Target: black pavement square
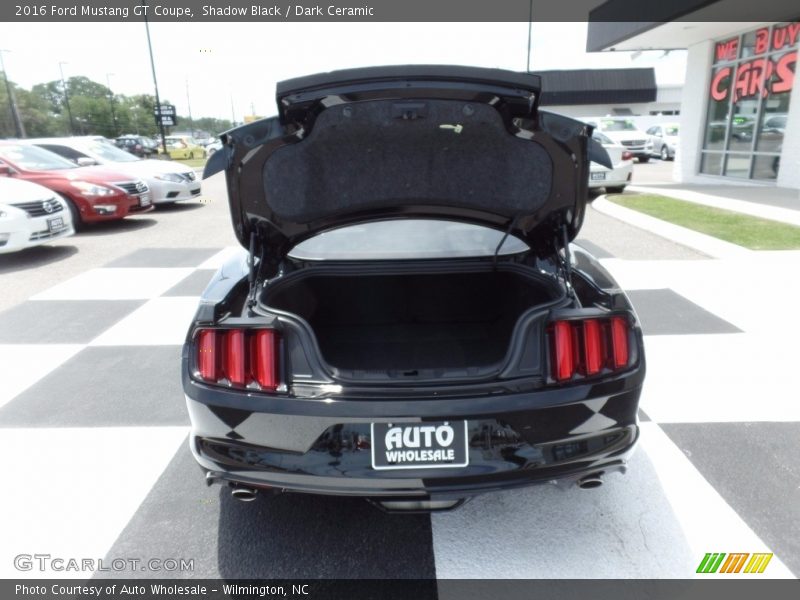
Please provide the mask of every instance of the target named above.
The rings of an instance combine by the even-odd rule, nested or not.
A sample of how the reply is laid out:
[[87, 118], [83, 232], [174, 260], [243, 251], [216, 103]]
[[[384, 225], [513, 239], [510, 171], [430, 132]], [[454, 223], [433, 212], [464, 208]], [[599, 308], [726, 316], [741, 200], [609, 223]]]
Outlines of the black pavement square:
[[731, 423], [662, 424], [660, 426], [715, 489], [795, 575], [800, 575], [800, 462], [797, 458], [797, 442], [800, 438], [800, 422], [745, 422]]
[[670, 289], [651, 289], [647, 290], [634, 290], [627, 292], [641, 321], [644, 335], [711, 334], [741, 333], [740, 329]]
[[30, 301], [24, 302], [0, 313], [0, 343], [7, 344], [80, 344], [89, 342], [107, 329], [142, 305], [145, 300], [60, 300], [58, 301]]
[[195, 271], [164, 293], [163, 296], [200, 296], [209, 283], [216, 271], [214, 270], [201, 269]]
[[[184, 557], [194, 559], [193, 573], [120, 571], [102, 575], [118, 578], [145, 577], [180, 577], [237, 579], [310, 578], [423, 578], [435, 578], [431, 523], [429, 515], [389, 515], [361, 499], [289, 493], [275, 496], [263, 492], [252, 502], [244, 503], [231, 497], [229, 487], [208, 487], [186, 444], [182, 444], [175, 456], [108, 552], [107, 557], [132, 556]], [[355, 550], [348, 550], [348, 540], [353, 542]]]
[[142, 248], [116, 259], [104, 266], [111, 268], [164, 268], [197, 267], [223, 248]]
[[180, 376], [180, 346], [110, 346], [105, 347], [87, 347], [0, 408], [0, 426], [33, 427], [164, 426], [189, 425]]

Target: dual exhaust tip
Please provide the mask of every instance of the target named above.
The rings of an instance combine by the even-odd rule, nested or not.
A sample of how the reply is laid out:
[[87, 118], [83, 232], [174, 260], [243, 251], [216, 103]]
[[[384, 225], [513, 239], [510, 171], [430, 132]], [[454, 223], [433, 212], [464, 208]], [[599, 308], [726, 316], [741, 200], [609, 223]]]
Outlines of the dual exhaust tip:
[[255, 500], [257, 496], [257, 490], [253, 488], [241, 487], [237, 486], [232, 489], [231, 493], [232, 497], [240, 501], [245, 502], [250, 502]]
[[581, 489], [593, 489], [601, 487], [603, 485], [602, 472], [597, 472], [583, 477], [577, 481], [577, 486]]

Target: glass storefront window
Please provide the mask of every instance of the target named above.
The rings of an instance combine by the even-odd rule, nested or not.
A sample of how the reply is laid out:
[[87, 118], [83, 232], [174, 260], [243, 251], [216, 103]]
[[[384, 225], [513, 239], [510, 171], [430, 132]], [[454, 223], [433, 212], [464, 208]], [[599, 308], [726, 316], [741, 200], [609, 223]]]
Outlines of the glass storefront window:
[[749, 154], [728, 154], [727, 156], [724, 175], [743, 178], [749, 177], [749, 173], [751, 157]]
[[703, 153], [702, 158], [700, 172], [704, 174], [716, 175], [720, 175], [723, 156], [723, 153], [715, 153], [710, 152], [706, 153]]
[[755, 155], [753, 163], [753, 171], [752, 175], [753, 179], [767, 180], [776, 179], [780, 164], [780, 156], [770, 155]]
[[800, 22], [781, 23], [751, 31], [739, 36], [715, 43], [702, 159], [699, 172], [745, 178], [776, 179], [780, 161], [775, 159], [780, 156], [800, 44]]

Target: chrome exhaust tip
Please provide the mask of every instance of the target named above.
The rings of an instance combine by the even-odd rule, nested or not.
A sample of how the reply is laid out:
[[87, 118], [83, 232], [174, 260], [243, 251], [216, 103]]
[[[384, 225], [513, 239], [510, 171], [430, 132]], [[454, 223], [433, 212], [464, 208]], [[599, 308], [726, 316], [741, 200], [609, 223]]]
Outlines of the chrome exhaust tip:
[[580, 489], [592, 489], [597, 488], [603, 485], [602, 473], [596, 473], [594, 474], [588, 475], [580, 479], [577, 484]]
[[239, 487], [234, 487], [231, 492], [232, 497], [243, 502], [250, 502], [255, 500], [257, 495], [257, 490], [249, 488]]

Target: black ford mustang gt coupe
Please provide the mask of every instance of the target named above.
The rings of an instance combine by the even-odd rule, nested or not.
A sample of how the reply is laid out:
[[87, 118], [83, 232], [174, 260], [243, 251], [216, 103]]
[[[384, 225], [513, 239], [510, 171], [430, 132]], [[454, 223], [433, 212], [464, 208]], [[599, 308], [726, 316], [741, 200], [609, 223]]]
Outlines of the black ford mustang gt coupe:
[[623, 472], [638, 436], [637, 407], [645, 372], [641, 330], [628, 298], [597, 260], [573, 242], [584, 217], [590, 161], [610, 162], [586, 124], [539, 110], [540, 79], [532, 74], [466, 67], [399, 66], [347, 70], [287, 80], [277, 85], [278, 116], [238, 127], [222, 135], [223, 148], [210, 159], [205, 176], [225, 170], [233, 226], [244, 251], [222, 267], [205, 291], [185, 343], [182, 360], [183, 383], [192, 424], [190, 447], [210, 483], [227, 483], [241, 500], [253, 500], [258, 492], [300, 492], [364, 497], [393, 512], [448, 509], [479, 493], [542, 482], [598, 487], [607, 473]]

